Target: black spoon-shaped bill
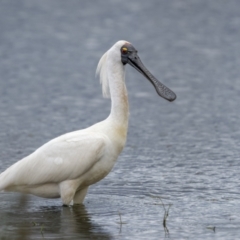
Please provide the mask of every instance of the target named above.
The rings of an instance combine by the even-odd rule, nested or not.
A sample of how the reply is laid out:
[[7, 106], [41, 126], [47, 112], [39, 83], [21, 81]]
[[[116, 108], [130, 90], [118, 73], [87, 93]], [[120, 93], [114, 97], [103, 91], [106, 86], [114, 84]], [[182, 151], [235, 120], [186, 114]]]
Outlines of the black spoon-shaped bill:
[[126, 43], [121, 49], [121, 56], [122, 62], [124, 65], [128, 63], [129, 64], [146, 77], [152, 84], [155, 88], [158, 94], [158, 95], [171, 102], [175, 100], [176, 98], [176, 94], [171, 90], [155, 78], [150, 72], [143, 64], [140, 59], [137, 53], [137, 51], [130, 43]]
[[160, 96], [167, 100], [171, 102], [175, 100], [176, 98], [176, 94], [171, 90], [155, 78], [143, 64], [140, 59], [136, 52], [132, 52], [128, 57], [128, 63], [138, 71], [142, 74], [152, 83], [156, 90], [159, 95]]

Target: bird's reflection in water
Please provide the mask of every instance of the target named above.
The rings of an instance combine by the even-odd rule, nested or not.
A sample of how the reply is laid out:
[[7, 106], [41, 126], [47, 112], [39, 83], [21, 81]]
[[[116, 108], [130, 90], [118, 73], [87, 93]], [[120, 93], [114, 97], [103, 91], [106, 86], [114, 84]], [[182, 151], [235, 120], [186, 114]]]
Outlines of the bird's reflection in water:
[[92, 222], [91, 217], [87, 211], [84, 205], [75, 205], [77, 206], [65, 207], [42, 207], [40, 212], [41, 218], [46, 220], [46, 226], [44, 225], [43, 233], [44, 237], [51, 236], [55, 236], [59, 239], [71, 239], [75, 238], [82, 239], [112, 239], [111, 235], [104, 230], [101, 226], [97, 224]]
[[83, 237], [93, 239], [99, 238], [100, 239], [112, 239], [111, 235], [105, 231], [103, 229], [100, 225], [93, 223], [90, 216], [87, 211], [84, 205], [75, 205], [77, 206], [67, 207], [63, 207], [61, 213], [61, 224], [62, 224], [61, 228], [64, 230], [65, 234], [69, 234], [70, 237], [74, 234], [79, 237]]
[[91, 215], [87, 211], [85, 205], [79, 205], [68, 207], [57, 206], [37, 207], [32, 207], [28, 204], [18, 204], [6, 209], [1, 209], [1, 218], [0, 223], [6, 231], [2, 232], [0, 230], [0, 237], [7, 237], [7, 239], [29, 239], [42, 238], [49, 239], [47, 238], [62, 239], [111, 239], [114, 237], [101, 226], [92, 222]]

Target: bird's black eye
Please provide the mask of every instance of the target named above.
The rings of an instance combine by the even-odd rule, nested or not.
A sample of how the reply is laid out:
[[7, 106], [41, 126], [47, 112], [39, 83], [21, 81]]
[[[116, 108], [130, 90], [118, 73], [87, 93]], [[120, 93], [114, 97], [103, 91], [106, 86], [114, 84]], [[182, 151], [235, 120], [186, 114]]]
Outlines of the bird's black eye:
[[125, 47], [123, 47], [122, 50], [122, 54], [127, 54], [128, 53], [128, 49]]

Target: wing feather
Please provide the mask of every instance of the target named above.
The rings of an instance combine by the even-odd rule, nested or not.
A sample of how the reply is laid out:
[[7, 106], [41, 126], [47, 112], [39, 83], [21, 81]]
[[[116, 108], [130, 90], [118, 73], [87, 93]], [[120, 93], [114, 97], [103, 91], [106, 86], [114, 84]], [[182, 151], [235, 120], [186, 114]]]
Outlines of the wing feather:
[[74, 132], [59, 137], [47, 143], [25, 158], [17, 162], [0, 175], [0, 186], [8, 187], [12, 185], [35, 185], [49, 183], [55, 183], [77, 178], [90, 169], [96, 162], [100, 160], [104, 153], [107, 140], [105, 135], [93, 133], [84, 133]]

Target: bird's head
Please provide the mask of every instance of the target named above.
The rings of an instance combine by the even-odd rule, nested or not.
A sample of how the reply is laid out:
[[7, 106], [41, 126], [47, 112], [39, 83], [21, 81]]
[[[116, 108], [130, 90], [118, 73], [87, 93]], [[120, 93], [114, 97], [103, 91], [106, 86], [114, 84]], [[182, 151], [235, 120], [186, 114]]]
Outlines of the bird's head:
[[116, 61], [120, 60], [123, 65], [129, 64], [147, 78], [152, 84], [156, 90], [158, 94], [158, 95], [171, 102], [175, 100], [176, 99], [176, 95], [174, 92], [164, 85], [152, 75], [148, 69], [144, 66], [139, 57], [138, 54], [137, 50], [134, 48], [132, 44], [126, 41], [118, 41], [118, 42], [113, 45], [113, 46], [108, 52], [104, 54], [100, 61], [98, 65], [97, 72], [100, 72], [100, 79], [103, 78], [102, 73], [104, 74], [105, 71], [101, 71], [102, 66], [103, 66], [107, 59], [108, 53], [111, 53], [113, 57], [114, 56]]

